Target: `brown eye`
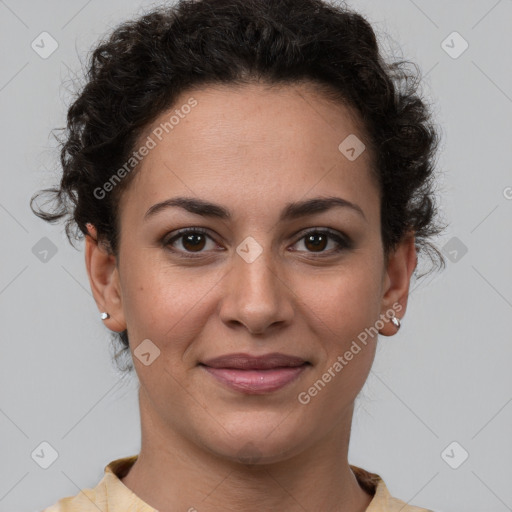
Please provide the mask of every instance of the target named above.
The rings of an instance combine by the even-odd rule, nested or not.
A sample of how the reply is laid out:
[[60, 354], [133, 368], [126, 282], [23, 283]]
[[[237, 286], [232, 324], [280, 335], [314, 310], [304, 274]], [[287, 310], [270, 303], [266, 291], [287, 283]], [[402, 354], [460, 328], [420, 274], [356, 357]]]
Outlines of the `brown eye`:
[[321, 233], [313, 233], [315, 234], [310, 234], [304, 237], [306, 247], [314, 251], [321, 251], [326, 248], [328, 238], [325, 234]]
[[185, 249], [192, 251], [200, 250], [204, 248], [205, 242], [205, 237], [203, 234], [199, 234], [193, 233], [194, 234], [181, 235], [182, 240], [182, 244]]
[[[195, 254], [199, 256], [208, 251], [203, 251], [206, 247], [209, 239], [212, 243], [212, 248], [215, 248], [216, 244], [214, 240], [209, 236], [207, 230], [200, 228], [190, 228], [175, 232], [174, 236], [164, 238], [162, 245], [172, 251], [186, 257], [187, 256], [194, 257]], [[181, 240], [181, 244], [177, 242]]]
[[[317, 253], [321, 256], [326, 255], [326, 256], [341, 252], [341, 251], [352, 248], [352, 242], [348, 237], [329, 230], [313, 230], [305, 234], [297, 243], [303, 241], [306, 251], [313, 254]], [[325, 250], [329, 244], [329, 241], [333, 241], [334, 247], [330, 250]]]

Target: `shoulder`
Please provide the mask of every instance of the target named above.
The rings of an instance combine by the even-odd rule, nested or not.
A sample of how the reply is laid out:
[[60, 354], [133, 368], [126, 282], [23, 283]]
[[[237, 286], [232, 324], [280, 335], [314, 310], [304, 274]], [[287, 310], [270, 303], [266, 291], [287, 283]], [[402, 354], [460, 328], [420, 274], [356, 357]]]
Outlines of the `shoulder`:
[[82, 489], [77, 495], [66, 497], [61, 499], [53, 505], [42, 510], [42, 512], [97, 512], [99, 503], [97, 493], [95, 489]]
[[373, 497], [373, 498], [365, 512], [433, 512], [432, 510], [408, 504], [402, 500], [391, 495], [385, 483], [379, 475], [368, 471], [362, 468], [356, 466], [350, 465], [353, 472], [361, 487]]
[[141, 511], [145, 512], [153, 510], [143, 502], [122, 483], [121, 479], [137, 458], [137, 455], [111, 461], [105, 468], [103, 477], [94, 488], [86, 488], [81, 490], [74, 496], [65, 497], [61, 499], [53, 505], [42, 510], [42, 512], [98, 512], [98, 510], [104, 512], [122, 510], [123, 512], [134, 511]]
[[[416, 506], [410, 505], [403, 501], [395, 497], [390, 497], [387, 502], [388, 508], [384, 509], [383, 507], [382, 511], [387, 510], [391, 511], [412, 512], [434, 512], [432, 510]], [[381, 509], [376, 509], [379, 510]]]
[[53, 505], [42, 510], [42, 512], [98, 512], [98, 506], [100, 510], [108, 510], [100, 506], [106, 504], [106, 496], [104, 490], [104, 478], [96, 487], [83, 489], [79, 493], [74, 496], [65, 497], [61, 499]]

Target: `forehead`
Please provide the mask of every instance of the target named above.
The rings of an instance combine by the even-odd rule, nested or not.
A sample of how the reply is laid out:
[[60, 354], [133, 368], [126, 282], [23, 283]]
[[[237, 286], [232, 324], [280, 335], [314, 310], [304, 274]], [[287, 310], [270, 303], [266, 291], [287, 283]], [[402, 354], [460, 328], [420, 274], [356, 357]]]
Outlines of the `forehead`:
[[[184, 92], [169, 110], [164, 112], [149, 126], [139, 139], [140, 144], [152, 139], [152, 148], [139, 164], [134, 179], [121, 202], [121, 209], [129, 209], [140, 218], [153, 203], [180, 195], [195, 196], [228, 205], [230, 209], [256, 213], [262, 204], [267, 212], [280, 205], [312, 195], [339, 195], [351, 201], [365, 204], [367, 210], [379, 197], [370, 171], [371, 162], [370, 151], [360, 149], [366, 139], [356, 113], [342, 103], [330, 101], [310, 84], [271, 86], [263, 84], [251, 84], [242, 86], [214, 85]], [[347, 158], [345, 140], [362, 153], [356, 158]]]

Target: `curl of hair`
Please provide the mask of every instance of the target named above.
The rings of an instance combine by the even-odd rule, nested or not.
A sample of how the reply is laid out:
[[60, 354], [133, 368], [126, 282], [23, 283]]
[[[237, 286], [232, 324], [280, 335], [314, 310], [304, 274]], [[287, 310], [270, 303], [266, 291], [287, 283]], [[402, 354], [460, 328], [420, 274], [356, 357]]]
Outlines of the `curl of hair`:
[[[375, 33], [365, 17], [341, 5], [328, 4], [320, 0], [183, 0], [172, 6], [162, 6], [119, 26], [93, 49], [85, 74], [86, 82], [68, 109], [65, 136], [61, 141], [60, 158], [63, 172], [59, 187], [46, 189], [33, 196], [30, 205], [35, 214], [51, 223], [66, 217], [66, 233], [72, 245], [72, 238], [83, 240], [89, 222], [96, 227], [98, 239], [118, 258], [119, 232], [118, 206], [120, 197], [133, 178], [135, 171], [130, 172], [105, 198], [97, 198], [94, 191], [104, 185], [129, 159], [141, 134], [164, 111], [172, 107], [181, 93], [215, 83], [241, 85], [253, 82], [288, 85], [311, 82], [330, 98], [348, 105], [359, 114], [373, 155], [374, 173], [381, 195], [381, 234], [386, 257], [409, 232], [414, 232], [417, 251], [429, 256], [433, 269], [445, 267], [444, 257], [429, 239], [445, 228], [438, 224], [434, 188], [435, 158], [439, 140], [428, 106], [419, 93], [420, 73], [415, 65], [401, 60], [387, 64], [380, 53]], [[33, 208], [32, 203], [38, 196], [47, 194], [54, 203], [52, 209]], [[115, 333], [123, 348], [116, 357], [129, 350], [128, 332]]]

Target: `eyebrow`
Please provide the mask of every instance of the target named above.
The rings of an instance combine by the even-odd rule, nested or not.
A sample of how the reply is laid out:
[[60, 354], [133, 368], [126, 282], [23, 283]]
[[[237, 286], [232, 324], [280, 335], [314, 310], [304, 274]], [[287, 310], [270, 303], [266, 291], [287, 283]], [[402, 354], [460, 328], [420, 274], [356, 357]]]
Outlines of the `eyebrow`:
[[[287, 221], [313, 214], [321, 213], [336, 207], [348, 208], [356, 212], [360, 215], [368, 222], [363, 211], [358, 205], [340, 197], [318, 197], [310, 199], [286, 204], [280, 216], [279, 222]], [[144, 222], [154, 216], [159, 212], [170, 207], [179, 207], [191, 213], [207, 217], [229, 220], [233, 218], [231, 211], [223, 206], [205, 200], [189, 197], [174, 197], [158, 203], [150, 207], [144, 215]]]

